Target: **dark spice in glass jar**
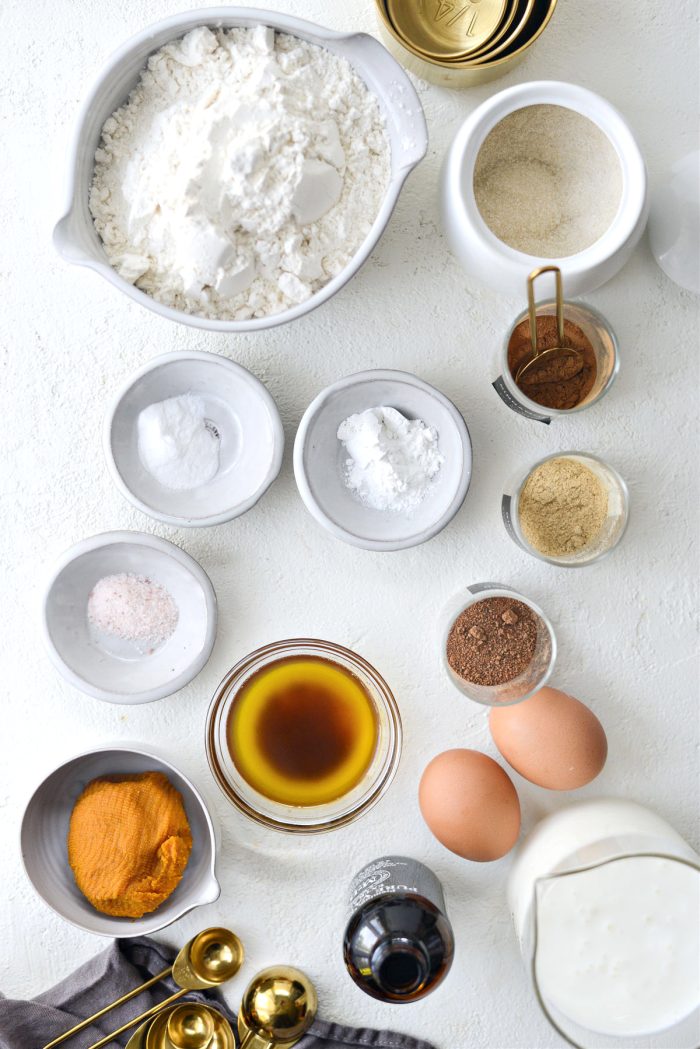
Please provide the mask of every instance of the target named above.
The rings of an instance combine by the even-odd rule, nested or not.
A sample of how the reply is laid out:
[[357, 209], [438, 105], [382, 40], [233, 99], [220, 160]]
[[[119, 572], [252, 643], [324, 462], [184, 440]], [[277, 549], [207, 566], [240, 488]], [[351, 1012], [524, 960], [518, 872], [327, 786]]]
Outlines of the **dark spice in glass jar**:
[[[590, 341], [579, 326], [564, 318], [564, 345], [579, 351], [580, 357], [554, 355], [544, 359], [541, 364], [536, 363], [521, 376], [518, 387], [529, 399], [544, 407], [560, 410], [572, 409], [585, 400], [595, 383], [597, 372], [596, 355]], [[511, 334], [508, 346], [508, 367], [514, 379], [519, 367], [532, 357], [529, 317], [516, 326]], [[539, 351], [559, 346], [556, 316], [538, 315], [537, 320], [537, 343]]]
[[534, 658], [538, 633], [538, 618], [532, 610], [522, 602], [501, 597], [484, 598], [467, 607], [455, 620], [448, 635], [446, 650], [448, 664], [459, 677], [475, 685], [490, 687], [501, 685], [513, 680], [525, 671]]

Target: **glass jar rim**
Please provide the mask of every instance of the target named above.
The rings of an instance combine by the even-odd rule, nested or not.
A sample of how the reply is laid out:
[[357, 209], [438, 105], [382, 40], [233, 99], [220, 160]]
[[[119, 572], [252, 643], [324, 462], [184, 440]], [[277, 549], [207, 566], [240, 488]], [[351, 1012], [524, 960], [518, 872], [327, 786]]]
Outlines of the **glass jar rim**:
[[[588, 303], [565, 299], [563, 304], [565, 319], [567, 306], [576, 308], [591, 314], [609, 336], [613, 347], [613, 364], [608, 378], [595, 397], [589, 400], [585, 400], [572, 408], [560, 409], [545, 406], [531, 399], [517, 386], [508, 363], [508, 347], [515, 328], [524, 320], [528, 318], [528, 309], [523, 310], [516, 318], [506, 334], [501, 351], [501, 372], [504, 383], [511, 395], [524, 407], [538, 415], [545, 415], [555, 417], [567, 417], [596, 405], [609, 391], [619, 372], [620, 363], [619, 344], [616, 334], [605, 317]], [[537, 311], [551, 309], [556, 310], [556, 301], [545, 300], [537, 303]]]
[[[510, 519], [518, 543], [525, 552], [537, 559], [548, 564], [569, 569], [587, 567], [598, 562], [610, 554], [617, 546], [624, 536], [629, 523], [630, 513], [629, 489], [625, 481], [619, 473], [609, 462], [590, 452], [569, 449], [546, 455], [535, 462], [522, 476], [512, 493]], [[530, 476], [545, 463], [554, 459], [567, 457], [593, 461], [599, 465], [611, 475], [617, 485], [622, 498], [622, 513], [623, 523], [612, 544], [586, 560], [576, 561], [566, 561], [543, 554], [526, 539], [521, 529], [518, 512], [521, 494]]]
[[[454, 595], [442, 615], [446, 624], [441, 633], [441, 653], [443, 662], [448, 672], [448, 678], [458, 691], [472, 701], [488, 707], [503, 707], [515, 705], [528, 699], [547, 684], [555, 667], [557, 652], [557, 640], [553, 625], [550, 619], [537, 603], [514, 588], [501, 583], [489, 581], [484, 583], [473, 584], [466, 588], [471, 596], [465, 598], [462, 591]], [[489, 701], [475, 696], [457, 684], [455, 672], [449, 667], [446, 654], [447, 640], [457, 618], [469, 607], [479, 602], [494, 597], [509, 597], [513, 600], [518, 600], [528, 606], [541, 622], [549, 638], [550, 646], [550, 657], [546, 668], [536, 684], [522, 695], [515, 699]], [[499, 686], [494, 686], [488, 691], [496, 691]]]

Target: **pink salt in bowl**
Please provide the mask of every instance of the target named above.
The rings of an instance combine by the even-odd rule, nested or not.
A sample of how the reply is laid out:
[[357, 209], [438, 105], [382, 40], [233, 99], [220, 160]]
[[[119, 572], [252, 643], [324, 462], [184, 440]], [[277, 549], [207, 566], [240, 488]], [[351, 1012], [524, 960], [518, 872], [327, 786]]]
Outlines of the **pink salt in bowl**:
[[[214, 589], [206, 573], [192, 557], [173, 544], [156, 536], [133, 531], [115, 531], [94, 536], [78, 543], [63, 554], [54, 567], [45, 587], [42, 609], [42, 634], [49, 657], [61, 676], [72, 686], [103, 701], [127, 704], [142, 704], [172, 695], [193, 680], [207, 663], [213, 647], [217, 626], [217, 605]], [[177, 619], [171, 634], [159, 644], [147, 646], [98, 630], [88, 617], [88, 599], [100, 579], [121, 574], [141, 576], [165, 588], [177, 607]]]

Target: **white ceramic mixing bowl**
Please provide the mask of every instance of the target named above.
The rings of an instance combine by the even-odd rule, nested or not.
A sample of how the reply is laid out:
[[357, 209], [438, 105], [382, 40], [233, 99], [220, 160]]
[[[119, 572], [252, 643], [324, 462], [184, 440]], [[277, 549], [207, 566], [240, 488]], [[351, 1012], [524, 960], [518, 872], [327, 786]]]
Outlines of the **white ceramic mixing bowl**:
[[[112, 743], [103, 748], [81, 754], [64, 763], [47, 776], [32, 795], [23, 816], [20, 839], [22, 860], [29, 879], [39, 896], [65, 920], [86, 931], [100, 935], [119, 938], [151, 934], [177, 920], [195, 907], [213, 902], [220, 896], [220, 887], [215, 874], [216, 844], [215, 829], [203, 798], [193, 783], [155, 750], [142, 748], [137, 744]], [[163, 772], [181, 795], [192, 834], [193, 846], [182, 880], [170, 897], [155, 910], [139, 919], [114, 917], [97, 911], [78, 889], [68, 861], [67, 837], [71, 813], [77, 799], [89, 782], [98, 777], [142, 773], [148, 771]]]
[[[212, 651], [217, 629], [217, 604], [212, 584], [201, 566], [183, 550], [162, 538], [134, 531], [117, 531], [94, 536], [80, 542], [64, 553], [55, 566], [45, 588], [42, 612], [42, 635], [50, 658], [59, 673], [76, 688], [103, 701], [126, 704], [141, 704], [169, 696], [185, 686], [202, 670]], [[129, 572], [147, 577], [165, 587], [177, 604], [179, 616], [174, 634], [152, 652], [144, 654], [130, 641], [97, 636], [88, 621], [87, 606], [90, 593], [101, 577]]]
[[[406, 177], [425, 155], [428, 139], [424, 114], [418, 97], [405, 71], [379, 42], [367, 34], [335, 32], [289, 15], [254, 8], [214, 7], [179, 14], [152, 25], [130, 39], [111, 57], [82, 106], [69, 156], [69, 173], [66, 211], [54, 230], [54, 245], [66, 261], [93, 269], [133, 300], [166, 318], [207, 330], [234, 333], [269, 328], [304, 315], [326, 301], [350, 280], [373, 250], [386, 227]], [[346, 58], [378, 99], [387, 124], [391, 153], [390, 181], [382, 205], [367, 236], [348, 265], [309, 299], [289, 310], [261, 318], [237, 321], [219, 321], [181, 312], [158, 303], [155, 299], [123, 279], [111, 266], [95, 228], [87, 202], [94, 164], [94, 157], [105, 121], [122, 105], [137, 82], [149, 55], [170, 41], [201, 25], [220, 28], [251, 27], [261, 24], [300, 37]]]
[[[284, 431], [275, 402], [263, 384], [246, 369], [220, 354], [204, 352], [176, 352], [157, 357], [139, 369], [119, 392], [106, 415], [103, 434], [104, 451], [111, 476], [124, 497], [144, 513], [172, 525], [193, 527], [220, 524], [239, 516], [254, 506], [277, 477], [281, 466], [284, 447]], [[192, 392], [203, 399], [207, 417], [219, 434], [219, 470], [210, 481], [193, 489], [178, 491], [164, 487], [146, 469], [140, 459], [138, 444], [138, 416], [148, 405]]]
[[498, 238], [486, 224], [477, 206], [473, 185], [474, 169], [479, 152], [490, 131], [511, 113], [530, 106], [547, 105], [569, 108], [587, 118], [603, 131], [617, 154], [622, 174], [622, 193], [617, 212], [610, 225], [594, 243], [576, 254], [555, 259], [561, 270], [566, 296], [571, 297], [588, 293], [612, 278], [629, 259], [645, 228], [649, 209], [646, 167], [634, 135], [622, 115], [604, 98], [578, 85], [555, 81], [539, 81], [515, 85], [494, 95], [473, 111], [459, 129], [446, 155], [441, 175], [440, 200], [443, 225], [452, 249], [468, 275], [501, 293], [515, 298], [524, 296], [527, 277], [534, 269], [552, 263], [551, 259], [541, 258], [516, 250]]

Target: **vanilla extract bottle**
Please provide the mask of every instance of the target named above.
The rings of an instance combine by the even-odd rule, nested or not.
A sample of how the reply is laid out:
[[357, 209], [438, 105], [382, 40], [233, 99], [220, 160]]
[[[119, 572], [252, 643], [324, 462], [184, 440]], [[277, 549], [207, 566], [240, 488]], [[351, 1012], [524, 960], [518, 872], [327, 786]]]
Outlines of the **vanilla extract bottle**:
[[354, 982], [367, 994], [384, 1002], [407, 1003], [421, 999], [435, 989], [447, 975], [453, 959], [454, 941], [452, 929], [446, 914], [442, 885], [432, 871], [419, 861], [403, 856], [387, 856], [370, 863], [357, 874], [351, 885], [350, 898], [351, 916], [345, 932], [344, 945], [345, 964]]

